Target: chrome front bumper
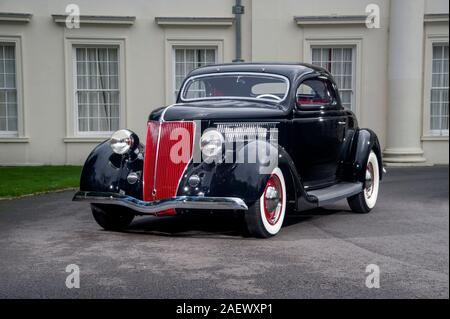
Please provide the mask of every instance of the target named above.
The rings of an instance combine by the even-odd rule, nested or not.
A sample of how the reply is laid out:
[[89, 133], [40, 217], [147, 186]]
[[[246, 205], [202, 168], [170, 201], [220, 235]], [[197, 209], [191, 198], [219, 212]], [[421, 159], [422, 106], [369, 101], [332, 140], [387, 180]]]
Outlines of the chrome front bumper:
[[86, 201], [92, 203], [117, 205], [127, 207], [141, 214], [157, 215], [157, 213], [168, 209], [195, 209], [218, 210], [248, 210], [247, 206], [243, 200], [239, 198], [229, 197], [209, 197], [187, 196], [178, 196], [149, 202], [140, 200], [133, 197], [116, 193], [100, 192], [91, 192], [79, 191], [73, 196], [73, 201]]

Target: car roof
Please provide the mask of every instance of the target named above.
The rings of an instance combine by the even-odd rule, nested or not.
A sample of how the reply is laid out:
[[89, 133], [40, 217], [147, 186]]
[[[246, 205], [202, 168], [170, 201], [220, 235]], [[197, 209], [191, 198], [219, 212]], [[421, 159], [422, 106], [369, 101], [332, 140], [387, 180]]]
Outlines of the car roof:
[[217, 64], [200, 67], [190, 72], [187, 76], [194, 76], [213, 73], [240, 72], [270, 73], [286, 76], [292, 81], [302, 75], [315, 72], [329, 74], [327, 70], [318, 66], [304, 63], [283, 63], [269, 62], [265, 63], [261, 62], [255, 63], [244, 63], [241, 62], [237, 63]]

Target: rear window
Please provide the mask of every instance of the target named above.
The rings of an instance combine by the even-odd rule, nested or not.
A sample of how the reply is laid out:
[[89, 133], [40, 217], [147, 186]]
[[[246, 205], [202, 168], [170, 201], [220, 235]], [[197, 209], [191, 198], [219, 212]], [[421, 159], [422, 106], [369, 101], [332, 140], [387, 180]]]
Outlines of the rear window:
[[336, 98], [333, 91], [331, 84], [327, 80], [319, 78], [315, 78], [304, 81], [298, 88], [297, 91], [297, 105], [328, 105], [332, 104], [336, 102]]
[[186, 81], [181, 93], [181, 99], [185, 101], [207, 99], [221, 99], [230, 98], [255, 99], [279, 102], [285, 99], [289, 89], [289, 83], [288, 79], [280, 75], [252, 73], [224, 73], [220, 74], [211, 74], [192, 77]]

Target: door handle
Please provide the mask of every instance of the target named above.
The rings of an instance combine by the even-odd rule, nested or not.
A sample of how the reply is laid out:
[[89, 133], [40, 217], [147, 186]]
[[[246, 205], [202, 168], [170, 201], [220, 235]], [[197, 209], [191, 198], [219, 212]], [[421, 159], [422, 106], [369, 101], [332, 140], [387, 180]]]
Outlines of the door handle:
[[339, 121], [338, 124], [341, 125], [346, 125], [346, 122], [344, 121]]

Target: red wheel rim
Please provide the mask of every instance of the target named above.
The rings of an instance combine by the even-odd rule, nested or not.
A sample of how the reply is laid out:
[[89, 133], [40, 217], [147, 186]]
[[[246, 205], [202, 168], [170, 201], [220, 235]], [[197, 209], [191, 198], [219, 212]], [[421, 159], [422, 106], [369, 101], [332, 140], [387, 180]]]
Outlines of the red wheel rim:
[[[267, 221], [270, 225], [275, 225], [279, 221], [283, 207], [283, 191], [281, 181], [277, 175], [273, 174], [269, 179], [265, 188], [263, 195], [265, 217]], [[276, 193], [273, 192], [275, 189]], [[267, 198], [269, 195], [270, 199]], [[275, 198], [271, 197], [277, 197]]]

